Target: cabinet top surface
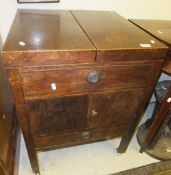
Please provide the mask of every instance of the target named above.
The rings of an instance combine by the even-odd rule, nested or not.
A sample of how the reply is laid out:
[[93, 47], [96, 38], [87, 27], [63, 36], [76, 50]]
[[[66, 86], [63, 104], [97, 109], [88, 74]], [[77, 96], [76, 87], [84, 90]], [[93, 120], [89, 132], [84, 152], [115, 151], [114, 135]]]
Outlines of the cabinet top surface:
[[[95, 11], [72, 11], [75, 17], [94, 44], [99, 50], [107, 50], [128, 49], [137, 49], [148, 48], [149, 46], [152, 48], [163, 47], [163, 45], [151, 36], [130, 23], [129, 21], [120, 16], [116, 13], [115, 12]], [[152, 42], [150, 41], [153, 40]]]
[[[165, 46], [156, 40], [151, 36], [141, 30], [129, 22], [125, 19], [113, 12], [85, 11], [72, 11], [38, 10], [18, 10], [12, 26], [4, 46], [3, 48], [3, 52], [7, 51], [14, 51], [57, 50], [67, 51], [82, 50], [97, 50], [95, 49], [104, 50], [133, 49], [144, 49], [153, 48], [165, 48]], [[155, 41], [155, 43], [151, 43], [151, 40]]]
[[19, 51], [42, 50], [56, 50], [65, 51], [69, 50], [73, 51], [78, 50], [96, 50], [86, 35], [72, 15], [69, 11], [41, 10], [18, 10], [14, 20], [10, 31], [2, 51]]
[[134, 24], [138, 26], [152, 35], [157, 38], [161, 41], [165, 43], [169, 46], [171, 47], [171, 20], [153, 20], [137, 19], [130, 19], [130, 21], [134, 23]]

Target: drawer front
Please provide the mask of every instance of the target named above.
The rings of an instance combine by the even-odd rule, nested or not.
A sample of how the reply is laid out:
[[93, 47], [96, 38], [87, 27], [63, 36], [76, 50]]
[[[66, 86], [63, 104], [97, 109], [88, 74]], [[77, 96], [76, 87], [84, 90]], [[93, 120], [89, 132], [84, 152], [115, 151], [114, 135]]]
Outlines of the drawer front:
[[106, 89], [129, 88], [133, 88], [144, 87], [148, 86], [150, 74], [151, 74], [155, 64], [135, 64], [133, 65], [126, 65], [104, 66], [96, 66], [85, 68], [75, 68], [61, 69], [57, 70], [47, 69], [39, 71], [38, 70], [30, 72], [21, 72], [23, 87], [25, 96], [43, 95], [50, 94], [57, 94], [61, 95], [78, 93], [82, 92], [86, 93], [88, 92], [101, 91]]
[[130, 125], [122, 125], [124, 126], [116, 127], [100, 128], [88, 130], [84, 130], [82, 131], [64, 134], [60, 134], [45, 136], [38, 136], [34, 137], [35, 146], [37, 150], [47, 150], [51, 148], [60, 148], [64, 147], [77, 145], [82, 144], [89, 143], [97, 141], [106, 140], [111, 138], [118, 137], [125, 135], [126, 135], [130, 127]]

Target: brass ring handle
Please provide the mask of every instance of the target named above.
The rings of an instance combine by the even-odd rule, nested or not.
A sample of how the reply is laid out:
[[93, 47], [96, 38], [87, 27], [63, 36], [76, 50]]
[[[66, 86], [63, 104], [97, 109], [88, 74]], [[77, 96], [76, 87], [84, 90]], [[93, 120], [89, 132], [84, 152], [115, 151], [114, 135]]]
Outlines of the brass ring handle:
[[87, 81], [92, 84], [93, 84], [97, 83], [100, 79], [101, 77], [100, 73], [96, 71], [91, 71], [93, 72], [89, 72], [87, 76]]
[[90, 138], [90, 132], [87, 131], [80, 134], [82, 135], [80, 136], [82, 140], [86, 140]]

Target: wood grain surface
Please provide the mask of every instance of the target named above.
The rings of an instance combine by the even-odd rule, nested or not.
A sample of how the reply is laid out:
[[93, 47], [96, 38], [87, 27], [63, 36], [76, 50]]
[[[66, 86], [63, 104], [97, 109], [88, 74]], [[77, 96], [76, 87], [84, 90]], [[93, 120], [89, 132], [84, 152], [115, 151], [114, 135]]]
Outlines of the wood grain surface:
[[[64, 68], [66, 69], [52, 67], [49, 69], [40, 70], [35, 68], [35, 71], [30, 71], [24, 70], [21, 74], [22, 81], [24, 93], [25, 96], [43, 95], [48, 94], [53, 94], [51, 95], [60, 94], [66, 94], [71, 95], [75, 93], [83, 93], [94, 92], [98, 91], [111, 90], [129, 88], [136, 88], [147, 87], [152, 82], [149, 82], [151, 73], [152, 73], [154, 68], [155, 68], [156, 64], [161, 65], [161, 62], [145, 62], [147, 63], [135, 64], [129, 64], [109, 65], [103, 66], [105, 65], [86, 66], [71, 68]], [[95, 71], [100, 74], [100, 80], [96, 83], [92, 83], [88, 82], [87, 78], [89, 73], [93, 72]], [[56, 86], [56, 91], [51, 88], [53, 82]]]
[[153, 20], [147, 19], [149, 20], [145, 19], [129, 19], [129, 21], [130, 21], [144, 30], [162, 42], [169, 47], [171, 47], [171, 20]]
[[37, 65], [58, 64], [75, 63], [94, 62], [96, 51], [95, 47], [93, 45], [86, 35], [82, 30], [79, 25], [69, 11], [43, 10], [18, 10], [9, 34], [3, 48], [2, 52], [4, 55], [4, 63], [11, 66], [28, 65]]
[[162, 69], [165, 73], [170, 74], [171, 74], [171, 41], [171, 20], [154, 20], [136, 19], [130, 19], [129, 21], [136, 25], [137, 26], [151, 35], [163, 43], [167, 46], [169, 47], [169, 51], [165, 60], [165, 62]]
[[[151, 57], [146, 57], [149, 53], [155, 51], [157, 56], [158, 50], [160, 53], [164, 45], [157, 40], [153, 37], [139, 29], [123, 18], [114, 12], [108, 12], [88, 11], [71, 11], [76, 19], [90, 39], [94, 44], [97, 49], [97, 58], [96, 56], [97, 61], [101, 61], [106, 62], [109, 58], [110, 55], [110, 62], [111, 60], [115, 61], [115, 59], [130, 59], [130, 56], [135, 56], [137, 60], [142, 59], [142, 55], [148, 59]], [[142, 47], [142, 44], [146, 44], [150, 47]], [[154, 44], [150, 43], [152, 39], [156, 43]], [[92, 16], [88, 19], [87, 16]]]

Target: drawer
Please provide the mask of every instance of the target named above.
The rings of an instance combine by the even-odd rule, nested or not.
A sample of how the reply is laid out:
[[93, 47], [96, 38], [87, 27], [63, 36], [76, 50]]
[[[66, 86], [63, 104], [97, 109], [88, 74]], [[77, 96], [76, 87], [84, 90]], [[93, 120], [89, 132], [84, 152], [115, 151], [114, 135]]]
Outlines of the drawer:
[[85, 93], [106, 90], [114, 90], [120, 88], [126, 88], [124, 89], [131, 88], [144, 87], [148, 86], [149, 80], [151, 74], [155, 64], [135, 64], [133, 65], [124, 65], [102, 66], [97, 66], [85, 67], [77, 68], [79, 67], [60, 69], [51, 69], [37, 70], [25, 72], [20, 72], [22, 80], [24, 92], [25, 96], [29, 96], [49, 94], [71, 94], [83, 92]]
[[77, 145], [81, 144], [90, 143], [97, 141], [106, 140], [111, 138], [118, 137], [125, 135], [127, 135], [127, 133], [130, 127], [130, 125], [121, 125], [123, 126], [118, 126], [105, 128], [101, 128], [86, 130], [81, 131], [77, 132], [72, 132], [65, 134], [60, 134], [45, 136], [39, 136], [34, 137], [34, 141], [36, 149], [39, 150], [47, 150], [51, 148], [60, 148], [64, 147]]

